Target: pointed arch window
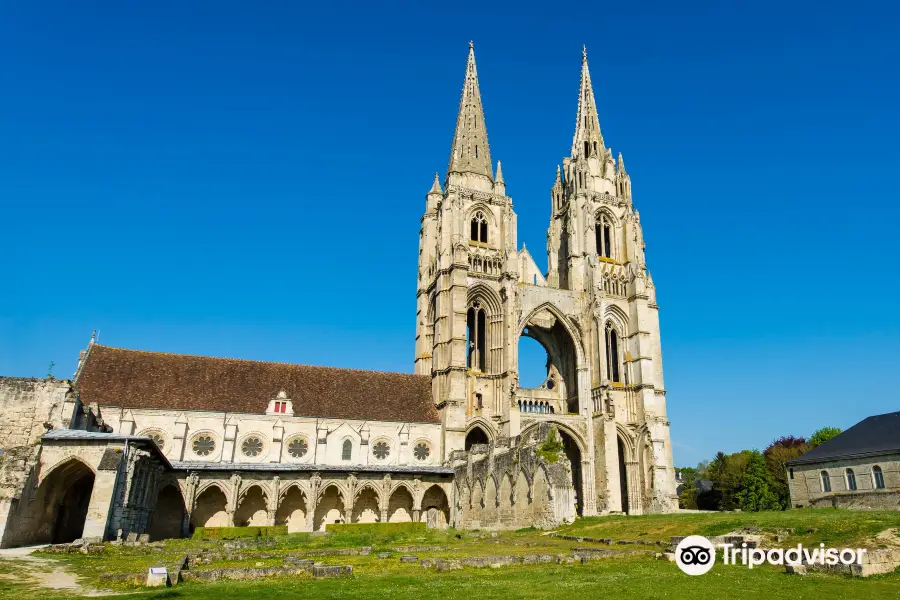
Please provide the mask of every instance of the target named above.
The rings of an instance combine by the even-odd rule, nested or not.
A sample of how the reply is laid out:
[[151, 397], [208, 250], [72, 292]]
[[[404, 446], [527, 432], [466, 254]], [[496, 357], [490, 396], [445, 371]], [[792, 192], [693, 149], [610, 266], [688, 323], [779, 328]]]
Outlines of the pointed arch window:
[[604, 213], [599, 216], [596, 222], [595, 229], [597, 255], [608, 258], [613, 258], [613, 251], [614, 245], [612, 237], [612, 223], [608, 215]]
[[350, 461], [352, 458], [352, 441], [348, 439], [343, 442], [342, 449], [342, 461]]
[[467, 333], [466, 337], [467, 345], [467, 367], [474, 370], [486, 372], [486, 317], [484, 309], [480, 305], [477, 299], [467, 311]]
[[873, 469], [873, 473], [874, 485], [876, 489], [884, 489], [885, 485], [884, 478], [882, 470], [880, 466], [874, 466]]
[[605, 333], [607, 369], [607, 375], [612, 383], [622, 383], [622, 372], [619, 355], [619, 348], [620, 342], [618, 333], [612, 323], [608, 322], [606, 326]]
[[830, 477], [826, 470], [821, 471], [821, 478], [822, 488], [823, 492], [831, 492], [831, 488]]
[[472, 218], [470, 224], [470, 240], [478, 242], [487, 243], [488, 241], [488, 225], [484, 213], [478, 210]]

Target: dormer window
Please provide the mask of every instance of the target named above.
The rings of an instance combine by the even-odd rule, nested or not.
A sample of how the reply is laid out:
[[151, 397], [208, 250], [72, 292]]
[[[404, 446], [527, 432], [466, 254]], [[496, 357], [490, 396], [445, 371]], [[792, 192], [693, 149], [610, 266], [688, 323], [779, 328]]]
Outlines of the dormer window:
[[484, 215], [480, 210], [472, 218], [470, 224], [470, 240], [478, 242], [487, 243], [488, 241], [488, 226], [487, 221]]
[[266, 410], [266, 414], [273, 415], [282, 415], [293, 416], [294, 413], [291, 399], [287, 397], [286, 393], [280, 392], [275, 398], [270, 401]]

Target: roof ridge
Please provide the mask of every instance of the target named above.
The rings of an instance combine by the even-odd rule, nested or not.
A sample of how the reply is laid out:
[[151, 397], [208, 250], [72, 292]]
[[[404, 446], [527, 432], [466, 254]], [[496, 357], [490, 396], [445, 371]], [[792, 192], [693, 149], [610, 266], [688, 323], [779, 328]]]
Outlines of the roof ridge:
[[146, 354], [164, 356], [209, 359], [224, 361], [277, 365], [300, 367], [325, 369], [329, 370], [404, 376], [416, 378], [429, 377], [428, 375], [423, 375], [412, 373], [406, 373], [389, 371], [320, 365], [315, 365], [300, 363], [294, 363], [279, 361], [267, 361], [263, 360], [216, 356], [145, 350], [125, 348], [96, 344], [94, 346], [104, 349], [122, 352]]

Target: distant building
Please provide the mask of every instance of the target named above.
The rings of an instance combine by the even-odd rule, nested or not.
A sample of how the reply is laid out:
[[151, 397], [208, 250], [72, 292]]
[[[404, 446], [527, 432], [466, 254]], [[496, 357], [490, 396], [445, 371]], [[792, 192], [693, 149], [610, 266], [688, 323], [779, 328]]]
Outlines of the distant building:
[[856, 509], [889, 509], [900, 510], [900, 411], [869, 417], [822, 445], [786, 463], [792, 506], [796, 508], [829, 506]]

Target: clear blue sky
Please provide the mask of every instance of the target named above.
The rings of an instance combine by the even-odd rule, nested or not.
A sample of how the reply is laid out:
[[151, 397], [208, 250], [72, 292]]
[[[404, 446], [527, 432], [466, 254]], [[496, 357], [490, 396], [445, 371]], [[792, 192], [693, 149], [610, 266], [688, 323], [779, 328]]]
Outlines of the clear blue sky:
[[210, 2], [6, 2], [0, 10], [0, 232], [0, 375], [43, 376], [52, 360], [56, 377], [70, 376], [93, 328], [103, 343], [121, 347], [398, 371], [412, 370], [418, 226], [434, 172], [446, 169], [469, 40], [474, 39], [493, 158], [499, 159], [519, 217], [519, 236], [543, 266], [550, 188], [558, 162], [569, 152], [575, 114], [582, 43], [588, 47], [604, 138], [614, 151], [623, 151], [646, 232], [648, 262], [658, 287], [669, 412], [677, 465], [693, 464], [720, 451], [763, 446], [782, 434], [806, 435], [821, 425], [849, 426], [865, 416], [900, 409], [895, 380], [900, 356], [897, 267], [900, 215], [899, 10], [891, 3], [774, 2], [732, 3], [581, 3], [578, 14], [562, 6], [408, 3]]

